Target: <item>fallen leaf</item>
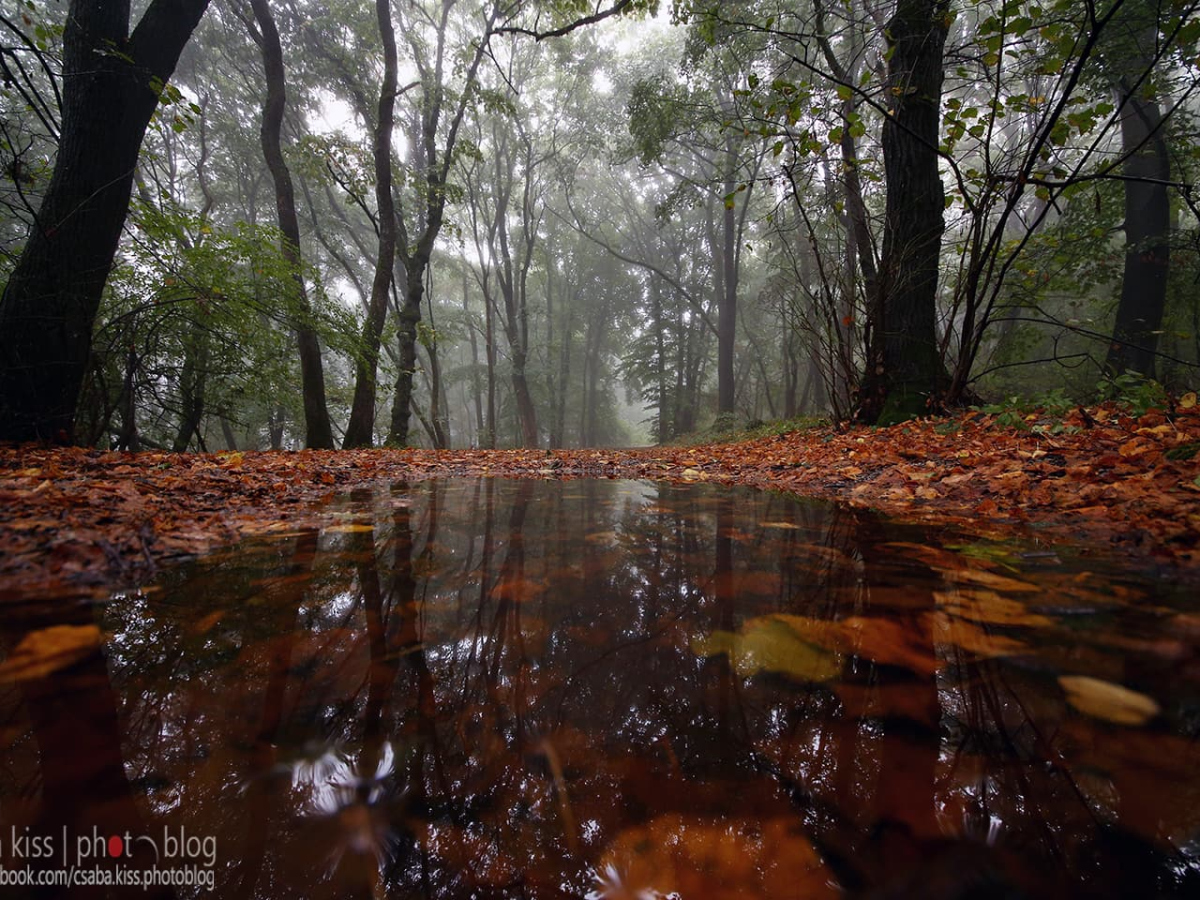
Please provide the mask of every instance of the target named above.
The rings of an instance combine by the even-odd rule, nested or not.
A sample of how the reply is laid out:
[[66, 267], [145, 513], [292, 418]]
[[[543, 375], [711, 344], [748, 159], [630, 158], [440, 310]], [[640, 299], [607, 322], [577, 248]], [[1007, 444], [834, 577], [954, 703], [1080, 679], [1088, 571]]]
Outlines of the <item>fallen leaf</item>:
[[101, 631], [96, 625], [57, 625], [27, 633], [0, 666], [0, 684], [36, 680], [58, 670], [65, 668], [82, 659], [97, 649], [101, 642]]
[[796, 820], [788, 818], [712, 820], [670, 812], [641, 825], [624, 830], [607, 846], [596, 868], [597, 891], [588, 895], [614, 900], [675, 897], [687, 899], [732, 900], [739, 898], [798, 897], [814, 900], [840, 895], [830, 872]]
[[960, 588], [952, 591], [933, 592], [940, 611], [965, 619], [983, 623], [1029, 627], [1043, 627], [1053, 625], [1053, 620], [1043, 615], [1031, 612], [1019, 601], [1004, 597], [992, 591], [967, 588]]
[[1005, 636], [992, 634], [977, 625], [957, 617], [938, 612], [931, 614], [931, 622], [935, 643], [961, 649], [983, 658], [991, 658], [1018, 655], [1029, 649], [1021, 642]]
[[1059, 676], [1058, 681], [1066, 693], [1067, 702], [1077, 710], [1093, 717], [1116, 724], [1140, 727], [1161, 712], [1158, 703], [1150, 697], [1114, 683], [1086, 676]]
[[951, 582], [965, 582], [1004, 591], [1015, 593], [1034, 593], [1040, 590], [1036, 585], [1014, 579], [981, 569], [969, 568], [939, 569], [944, 577]]
[[933, 645], [927, 629], [916, 627], [912, 624], [881, 617], [851, 617], [838, 622], [846, 649], [855, 655], [880, 664], [897, 665], [923, 675], [934, 674], [942, 665], [933, 654]]
[[814, 643], [781, 616], [765, 616], [747, 621], [738, 633], [718, 630], [705, 637], [694, 638], [691, 643], [693, 652], [702, 657], [727, 655], [734, 670], [743, 678], [763, 671], [786, 675], [802, 682], [826, 682], [841, 674], [842, 664], [840, 656]]

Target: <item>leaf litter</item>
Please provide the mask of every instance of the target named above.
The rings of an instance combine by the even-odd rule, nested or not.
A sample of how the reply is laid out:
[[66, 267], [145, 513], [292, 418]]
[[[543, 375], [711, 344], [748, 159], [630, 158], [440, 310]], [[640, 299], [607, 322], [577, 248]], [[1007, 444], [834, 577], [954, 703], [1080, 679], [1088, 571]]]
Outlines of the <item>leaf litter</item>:
[[[249, 535], [337, 525], [321, 504], [337, 493], [379, 482], [482, 475], [564, 479], [591, 477], [696, 481], [782, 490], [873, 508], [889, 515], [948, 525], [988, 538], [1027, 536], [1033, 528], [1043, 544], [1089, 544], [1195, 574], [1200, 563], [1200, 456], [1171, 452], [1200, 442], [1200, 405], [1149, 412], [1138, 419], [1111, 405], [1075, 412], [1047, 427], [1025, 430], [1002, 426], [994, 415], [971, 412], [948, 419], [919, 420], [881, 429], [822, 427], [731, 443], [604, 450], [467, 450], [243, 451], [211, 454], [133, 453], [28, 445], [0, 447], [0, 600], [78, 592], [83, 588], [143, 581], [164, 561], [201, 554]], [[966, 569], [960, 556], [947, 577], [965, 587], [1018, 591], [1016, 580], [989, 570], [986, 559]]]

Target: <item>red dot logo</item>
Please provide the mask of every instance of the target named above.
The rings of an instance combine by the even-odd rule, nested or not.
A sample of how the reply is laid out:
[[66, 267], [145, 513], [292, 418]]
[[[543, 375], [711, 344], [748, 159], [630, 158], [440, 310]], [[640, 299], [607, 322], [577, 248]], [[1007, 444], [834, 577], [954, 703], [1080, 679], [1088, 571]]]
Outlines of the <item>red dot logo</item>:
[[108, 850], [109, 856], [114, 858], [118, 857], [122, 854], [123, 846], [123, 842], [120, 836], [116, 835], [112, 835], [108, 840]]

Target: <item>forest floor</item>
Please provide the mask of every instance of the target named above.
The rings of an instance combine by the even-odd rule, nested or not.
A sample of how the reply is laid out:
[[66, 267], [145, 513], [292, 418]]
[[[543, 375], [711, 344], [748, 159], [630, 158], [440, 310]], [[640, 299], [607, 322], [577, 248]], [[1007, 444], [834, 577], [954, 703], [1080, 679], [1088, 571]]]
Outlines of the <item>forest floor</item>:
[[27, 445], [0, 447], [0, 600], [91, 593], [148, 578], [162, 564], [226, 545], [242, 537], [328, 523], [331, 515], [321, 504], [335, 494], [380, 482], [477, 475], [547, 478], [606, 477], [739, 484], [843, 501], [906, 519], [948, 524], [987, 537], [1036, 536], [1042, 543], [1084, 544], [1168, 568], [1189, 579], [1200, 578], [1200, 407], [1134, 415], [1113, 406], [996, 415], [974, 412], [877, 429], [819, 426], [776, 435], [697, 445], [629, 449], [460, 451], [402, 450], [231, 452], [213, 454], [131, 453]]

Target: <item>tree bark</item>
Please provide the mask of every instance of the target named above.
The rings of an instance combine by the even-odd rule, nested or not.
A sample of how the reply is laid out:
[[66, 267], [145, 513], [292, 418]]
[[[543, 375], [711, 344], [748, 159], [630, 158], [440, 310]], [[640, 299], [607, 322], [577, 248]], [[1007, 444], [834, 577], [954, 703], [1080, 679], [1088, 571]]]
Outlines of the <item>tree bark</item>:
[[[1126, 248], [1121, 292], [1106, 367], [1116, 375], [1131, 370], [1149, 378], [1155, 377], [1155, 362], [1159, 334], [1166, 303], [1169, 263], [1170, 205], [1167, 184], [1170, 178], [1170, 164], [1161, 111], [1149, 77], [1154, 63], [1148, 51], [1154, 46], [1156, 31], [1151, 27], [1138, 35], [1138, 47], [1126, 66], [1128, 74], [1118, 87], [1122, 141], [1125, 202]], [[1139, 85], [1130, 83], [1139, 78], [1146, 79]]]
[[[398, 56], [389, 0], [376, 0], [377, 21], [384, 53], [384, 75], [380, 90], [373, 148], [379, 230], [378, 256], [356, 369], [355, 391], [343, 444], [344, 448], [365, 447], [373, 444], [379, 349], [394, 275], [397, 246], [396, 212], [392, 192], [392, 136], [397, 88]], [[419, 319], [419, 296], [416, 315]], [[410, 367], [414, 359], [407, 362]]]
[[282, 152], [282, 129], [287, 100], [285, 69], [281, 41], [268, 0], [249, 0], [260, 32], [255, 37], [262, 55], [267, 91], [263, 109], [260, 136], [263, 154], [274, 185], [278, 222], [282, 234], [281, 251], [294, 280], [300, 320], [295, 326], [300, 366], [306, 431], [306, 444], [309, 448], [332, 449], [334, 445], [327, 407], [321, 350], [317, 336], [309, 320], [310, 310], [301, 266], [300, 235], [293, 181]]
[[63, 37], [63, 100], [61, 137], [52, 177], [26, 245], [0, 299], [0, 440], [49, 440], [66, 443], [73, 441], [79, 391], [89, 362], [93, 326], [127, 214], [135, 166], [145, 131], [158, 103], [159, 91], [172, 75], [180, 54], [208, 5], [208, 0], [154, 0], [130, 35], [130, 0], [71, 0]]
[[888, 112], [883, 125], [882, 140], [887, 191], [883, 244], [877, 296], [871, 304], [872, 336], [860, 398], [859, 417], [865, 421], [887, 424], [927, 412], [947, 383], [936, 334], [936, 308], [941, 240], [944, 229], [944, 189], [938, 171], [938, 146], [944, 48], [950, 20], [949, 0], [901, 0], [887, 28], [889, 53]]

